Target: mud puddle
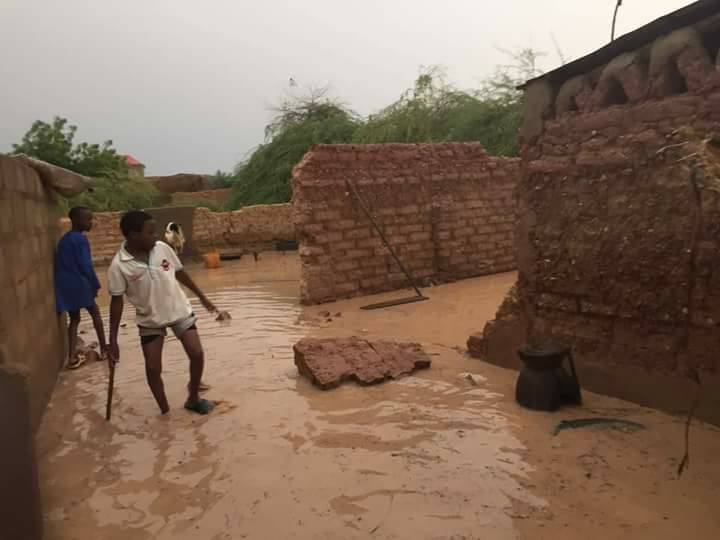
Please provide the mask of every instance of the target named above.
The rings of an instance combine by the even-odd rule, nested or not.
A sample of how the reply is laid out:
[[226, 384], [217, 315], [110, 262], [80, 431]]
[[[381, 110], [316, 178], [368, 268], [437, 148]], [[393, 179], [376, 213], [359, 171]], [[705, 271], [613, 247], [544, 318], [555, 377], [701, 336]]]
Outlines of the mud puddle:
[[[164, 378], [172, 409], [169, 417], [160, 417], [145, 382], [142, 358], [130, 312], [121, 334], [122, 360], [117, 372], [113, 420], [107, 424], [103, 418], [108, 369], [100, 362], [62, 375], [38, 437], [47, 539], [120, 539], [355, 538], [517, 538], [511, 517], [513, 501], [520, 500], [536, 508], [545, 505], [517, 483], [531, 470], [518, 456], [523, 447], [512, 434], [507, 416], [497, 407], [501, 397], [486, 385], [472, 386], [463, 375], [477, 365], [452, 349], [461, 333], [465, 336], [489, 318], [515, 278], [511, 275], [475, 280], [437, 290], [436, 301], [424, 315], [406, 306], [361, 320], [354, 301], [335, 304], [331, 309], [344, 313], [331, 324], [318, 322], [316, 308], [303, 310], [297, 300], [298, 261], [293, 255], [270, 255], [257, 261], [233, 262], [214, 272], [192, 267], [192, 273], [218, 306], [232, 312], [230, 324], [215, 322], [193, 301], [200, 319], [199, 327], [207, 355], [205, 382], [211, 385], [208, 398], [222, 400], [216, 413], [204, 419], [182, 411], [188, 364], [176, 339], [166, 339]], [[342, 333], [424, 340], [433, 356], [435, 366], [428, 372], [369, 389], [349, 385], [331, 392], [320, 392], [298, 377], [292, 358], [292, 344], [305, 335], [330, 335]], [[472, 306], [472, 318], [451, 299], [458, 292], [487, 298], [485, 309]], [[446, 314], [441, 324], [428, 333], [427, 317], [438, 319], [436, 309]], [[86, 320], [81, 327], [91, 337], [92, 328]], [[443, 334], [442, 325], [453, 332]]]

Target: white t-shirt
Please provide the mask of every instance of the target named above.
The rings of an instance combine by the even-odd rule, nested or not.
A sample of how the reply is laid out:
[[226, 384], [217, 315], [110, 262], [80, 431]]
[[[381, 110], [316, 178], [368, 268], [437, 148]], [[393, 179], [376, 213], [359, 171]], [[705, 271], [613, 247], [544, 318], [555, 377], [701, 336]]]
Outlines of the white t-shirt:
[[158, 241], [150, 252], [147, 264], [136, 259], [126, 249], [125, 243], [113, 259], [108, 270], [108, 288], [111, 295], [116, 296], [126, 295], [136, 309], [136, 321], [139, 326], [151, 328], [161, 328], [170, 326], [192, 315], [192, 309], [189, 301], [176, 278], [176, 272], [182, 270], [183, 266], [174, 250], [163, 242]]

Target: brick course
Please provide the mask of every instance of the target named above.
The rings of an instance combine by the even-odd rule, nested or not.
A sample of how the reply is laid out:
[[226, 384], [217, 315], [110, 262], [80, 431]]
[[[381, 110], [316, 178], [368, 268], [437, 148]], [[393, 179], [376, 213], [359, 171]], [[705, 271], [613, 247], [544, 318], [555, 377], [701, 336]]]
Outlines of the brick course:
[[[258, 251], [275, 249], [275, 242], [282, 240], [295, 240], [295, 234], [291, 219], [291, 209], [289, 204], [251, 206], [232, 212], [213, 212], [206, 208], [198, 208], [192, 209], [191, 229], [183, 231], [195, 251], [200, 254], [209, 252], [216, 248], [222, 252], [243, 249]], [[98, 265], [105, 265], [109, 264], [124, 240], [118, 224], [123, 212], [104, 212], [95, 214], [95, 225], [88, 235], [94, 262]], [[191, 209], [179, 206], [176, 211], [171, 208], [163, 208], [163, 214], [172, 217], [173, 212], [188, 213]], [[62, 218], [61, 227], [63, 231], [69, 230], [70, 224], [68, 218]], [[163, 232], [159, 231], [161, 237]]]
[[[515, 185], [519, 172], [519, 160], [513, 158], [489, 157], [479, 143], [449, 143], [441, 144], [329, 145], [316, 145], [293, 172], [293, 218], [301, 248], [302, 275], [301, 298], [304, 303], [324, 302], [346, 297], [388, 291], [406, 286], [407, 282], [360, 207], [346, 182], [351, 180], [403, 262], [417, 278], [445, 281], [511, 270], [515, 267], [513, 252], [513, 224], [515, 220]], [[342, 270], [352, 263], [357, 272], [349, 274]]]

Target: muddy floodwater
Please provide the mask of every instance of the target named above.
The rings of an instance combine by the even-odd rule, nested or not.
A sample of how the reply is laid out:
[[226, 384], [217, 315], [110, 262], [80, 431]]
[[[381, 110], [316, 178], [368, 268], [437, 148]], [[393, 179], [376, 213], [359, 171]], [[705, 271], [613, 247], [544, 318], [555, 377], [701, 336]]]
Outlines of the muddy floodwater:
[[[230, 324], [213, 321], [193, 299], [207, 359], [204, 381], [212, 386], [206, 397], [220, 402], [215, 412], [205, 418], [183, 411], [188, 364], [177, 339], [166, 339], [163, 376], [171, 407], [170, 415], [160, 416], [145, 381], [143, 362], [131, 309], [125, 311], [112, 421], [104, 421], [108, 372], [102, 362], [63, 372], [37, 438], [47, 540], [346, 539], [605, 539], [610, 538], [675, 539], [687, 534], [696, 539], [720, 538], [720, 430], [700, 423], [694, 427], [691, 468], [679, 481], [674, 473], [683, 450], [683, 419], [589, 393], [584, 407], [545, 415], [521, 410], [512, 399], [516, 374], [465, 357], [464, 340], [491, 318], [516, 275], [504, 274], [427, 289], [431, 301], [375, 311], [360, 311], [360, 305], [406, 295], [402, 292], [303, 309], [298, 302], [299, 265], [296, 255], [269, 253], [256, 261], [243, 259], [209, 272], [200, 266], [189, 269], [218, 307], [232, 313]], [[433, 357], [433, 368], [393, 382], [363, 388], [350, 384], [324, 393], [297, 376], [291, 346], [303, 336], [351, 336], [420, 341]], [[634, 433], [586, 429], [552, 435], [552, 428], [562, 419], [601, 415], [640, 421], [648, 429]], [[83, 320], [83, 338], [93, 341], [92, 326]]]

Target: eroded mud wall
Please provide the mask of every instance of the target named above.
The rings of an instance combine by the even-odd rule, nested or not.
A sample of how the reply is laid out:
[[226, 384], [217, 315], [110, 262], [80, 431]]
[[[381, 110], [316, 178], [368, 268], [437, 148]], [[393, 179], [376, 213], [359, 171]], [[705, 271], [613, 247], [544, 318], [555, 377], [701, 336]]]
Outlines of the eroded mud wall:
[[33, 170], [12, 158], [0, 155], [0, 302], [0, 412], [0, 477], [5, 488], [0, 491], [0, 538], [11, 540], [40, 540], [42, 533], [42, 520], [36, 470], [34, 436], [51, 395], [65, 355], [65, 339], [61, 319], [56, 312], [53, 274], [55, 246], [60, 232], [55, 201]]
[[518, 367], [516, 351], [527, 342], [560, 342], [574, 346], [583, 384], [594, 390], [677, 411], [687, 408], [696, 389], [689, 375], [696, 368], [707, 385], [700, 415], [720, 422], [718, 370], [720, 366], [720, 196], [712, 164], [713, 147], [701, 143], [720, 129], [720, 73], [716, 67], [720, 30], [717, 17], [658, 38], [639, 50], [626, 52], [610, 62], [569, 80], [542, 79], [528, 85], [522, 140], [522, 180], [519, 186], [518, 264], [519, 278], [517, 289], [473, 346], [476, 354], [500, 365]]

